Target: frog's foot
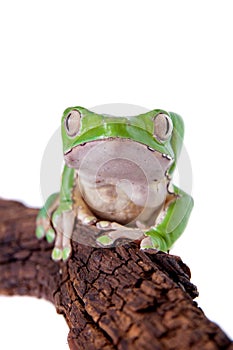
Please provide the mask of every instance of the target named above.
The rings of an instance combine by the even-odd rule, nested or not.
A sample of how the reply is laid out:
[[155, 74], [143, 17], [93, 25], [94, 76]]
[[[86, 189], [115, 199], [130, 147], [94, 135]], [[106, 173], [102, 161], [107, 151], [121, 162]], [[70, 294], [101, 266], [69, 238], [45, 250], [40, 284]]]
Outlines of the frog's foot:
[[55, 237], [55, 231], [51, 224], [51, 222], [49, 218], [48, 217], [44, 217], [40, 218], [40, 217], [37, 219], [36, 236], [39, 239], [41, 239], [45, 237], [48, 242], [48, 243], [52, 243], [54, 241]]
[[99, 221], [96, 225], [98, 229], [109, 231], [103, 235], [97, 238], [97, 243], [98, 243], [102, 246], [107, 247], [113, 245], [117, 240], [122, 239], [132, 240], [133, 241], [142, 239], [144, 233], [139, 229], [137, 228], [132, 228], [124, 226], [121, 225], [115, 222], [103, 221]]
[[159, 250], [159, 245], [157, 241], [152, 237], [148, 236], [144, 238], [143, 238], [140, 244], [140, 249], [150, 249]]
[[50, 244], [54, 241], [55, 237], [55, 231], [53, 226], [51, 222], [51, 216], [54, 210], [58, 207], [59, 201], [59, 194], [57, 193], [53, 193], [55, 194], [50, 195], [45, 204], [39, 211], [36, 221], [36, 236], [39, 240], [45, 237]]
[[70, 242], [70, 239], [69, 239], [62, 234], [61, 232], [57, 231], [57, 233], [54, 247], [51, 256], [54, 261], [58, 261], [61, 260], [66, 261], [71, 256], [72, 250]]
[[60, 227], [56, 227], [55, 229], [52, 227], [50, 219], [48, 217], [44, 218], [38, 218], [37, 221], [36, 236], [39, 240], [45, 237], [49, 244], [55, 241], [54, 247], [52, 253], [52, 259], [55, 261], [63, 260], [67, 260], [71, 254], [71, 250], [70, 239], [63, 235], [61, 230]]

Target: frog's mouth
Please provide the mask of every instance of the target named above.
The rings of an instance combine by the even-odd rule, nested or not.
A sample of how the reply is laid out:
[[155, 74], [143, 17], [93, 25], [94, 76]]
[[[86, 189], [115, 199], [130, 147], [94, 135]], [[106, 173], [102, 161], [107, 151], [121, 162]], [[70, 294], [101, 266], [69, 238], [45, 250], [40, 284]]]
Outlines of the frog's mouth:
[[127, 139], [119, 138], [108, 138], [108, 139], [93, 141], [77, 145], [64, 155], [65, 161], [68, 166], [78, 170], [79, 175], [89, 179], [95, 176], [93, 180], [97, 183], [101, 182], [105, 179], [111, 179], [112, 181], [122, 179], [128, 179], [135, 182], [142, 182], [142, 176], [146, 177], [148, 182], [160, 180], [164, 178], [167, 171], [170, 167], [173, 161], [169, 155], [163, 154], [141, 143]]

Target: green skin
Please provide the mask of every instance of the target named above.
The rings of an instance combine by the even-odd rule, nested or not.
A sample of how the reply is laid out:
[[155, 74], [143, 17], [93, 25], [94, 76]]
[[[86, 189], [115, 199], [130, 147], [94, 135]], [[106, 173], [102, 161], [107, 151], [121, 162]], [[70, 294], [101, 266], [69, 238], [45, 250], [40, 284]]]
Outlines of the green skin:
[[[97, 243], [101, 246], [111, 246], [118, 238], [140, 239], [142, 249], [151, 248], [164, 251], [168, 251], [184, 230], [188, 221], [193, 205], [193, 201], [191, 197], [179, 188], [171, 185], [171, 180], [183, 142], [184, 128], [182, 118], [175, 113], [157, 110], [131, 117], [118, 117], [97, 114], [81, 107], [73, 107], [65, 110], [61, 121], [64, 157], [66, 162], [64, 167], [60, 192], [50, 196], [38, 214], [36, 234], [39, 239], [45, 236], [50, 243], [55, 241], [52, 257], [55, 261], [68, 259], [71, 254], [71, 240], [75, 222], [78, 221], [85, 225], [95, 225], [102, 231], [106, 229], [106, 233], [97, 238]], [[89, 182], [87, 186], [81, 170], [79, 158], [84, 160], [92, 146], [102, 145], [103, 142], [109, 153], [115, 143], [119, 150], [138, 149], [140, 154], [136, 160], [140, 160], [144, 154], [157, 159], [157, 163], [161, 165], [162, 176], [157, 180], [149, 181], [153, 196], [161, 186], [166, 191], [165, 196], [161, 189], [162, 204], [153, 204], [151, 208], [145, 204], [144, 216], [139, 216], [138, 221], [135, 212], [141, 207], [125, 193], [124, 187], [120, 187], [120, 198], [127, 201], [133, 208], [130, 213], [130, 224], [123, 216], [124, 210], [120, 213], [113, 207], [114, 213], [106, 216], [101, 208], [103, 204], [87, 199], [93, 196], [92, 179], [87, 177]], [[113, 199], [118, 185], [112, 181], [118, 174], [112, 170], [111, 175], [105, 172], [100, 180], [105, 182], [105, 186], [99, 187], [101, 194], [105, 195], [104, 188], [108, 188], [112, 194], [111, 203], [115, 203]], [[99, 162], [93, 157], [94, 166]], [[125, 180], [119, 174], [118, 180]], [[153, 171], [148, 169], [149, 177]], [[118, 162], [116, 157], [114, 165]], [[143, 172], [147, 173], [147, 167]], [[154, 191], [155, 182], [157, 187]], [[131, 160], [134, 162], [134, 155]]]

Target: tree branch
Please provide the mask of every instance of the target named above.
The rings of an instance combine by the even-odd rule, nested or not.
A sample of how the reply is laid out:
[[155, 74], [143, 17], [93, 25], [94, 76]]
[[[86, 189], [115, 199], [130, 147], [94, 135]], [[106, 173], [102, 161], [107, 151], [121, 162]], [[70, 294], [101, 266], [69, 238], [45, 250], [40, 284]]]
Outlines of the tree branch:
[[[38, 210], [29, 208], [18, 202], [0, 200], [0, 293], [6, 295], [28, 295], [49, 300], [55, 305], [57, 311], [65, 317], [70, 329], [68, 337], [69, 346], [71, 350], [117, 349], [164, 350], [168, 349], [179, 350], [194, 349], [198, 350], [233, 349], [233, 344], [218, 326], [208, 320], [193, 300], [197, 295], [197, 289], [190, 281], [190, 271], [180, 258], [160, 252], [149, 251], [146, 253], [139, 250], [137, 244], [133, 243], [109, 249], [94, 248], [73, 242], [73, 254], [67, 263], [55, 263], [50, 258], [52, 246], [48, 244], [45, 240], [39, 241], [35, 238], [35, 221]], [[76, 229], [79, 235], [87, 235], [93, 228], [80, 226]]]

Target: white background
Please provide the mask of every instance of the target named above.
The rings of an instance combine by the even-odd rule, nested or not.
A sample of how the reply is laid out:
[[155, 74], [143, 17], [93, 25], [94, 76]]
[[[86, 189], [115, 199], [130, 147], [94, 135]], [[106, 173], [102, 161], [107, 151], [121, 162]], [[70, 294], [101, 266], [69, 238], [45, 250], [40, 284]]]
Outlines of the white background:
[[[192, 280], [198, 287], [200, 294], [198, 302], [208, 317], [218, 323], [229, 335], [233, 337], [232, 306], [232, 198], [233, 194], [231, 174], [232, 152], [232, 96], [233, 68], [232, 37], [233, 29], [231, 1], [135, 1], [70, 1], [22, 1], [1, 1], [0, 10], [1, 58], [0, 72], [1, 148], [0, 196], [7, 198], [19, 199], [32, 206], [41, 206], [43, 201], [40, 192], [40, 166], [44, 150], [51, 136], [59, 126], [61, 114], [66, 107], [76, 105], [91, 107], [101, 104], [116, 102], [136, 104], [150, 109], [161, 108], [177, 112], [183, 116], [186, 128], [185, 145], [192, 163], [193, 177], [192, 194], [195, 200], [195, 208], [184, 235], [176, 244], [172, 252], [182, 257], [192, 270]], [[2, 349], [69, 349], [66, 344], [67, 328], [62, 316], [57, 316], [53, 306], [46, 302], [28, 298], [10, 298], [0, 297], [0, 345]]]

